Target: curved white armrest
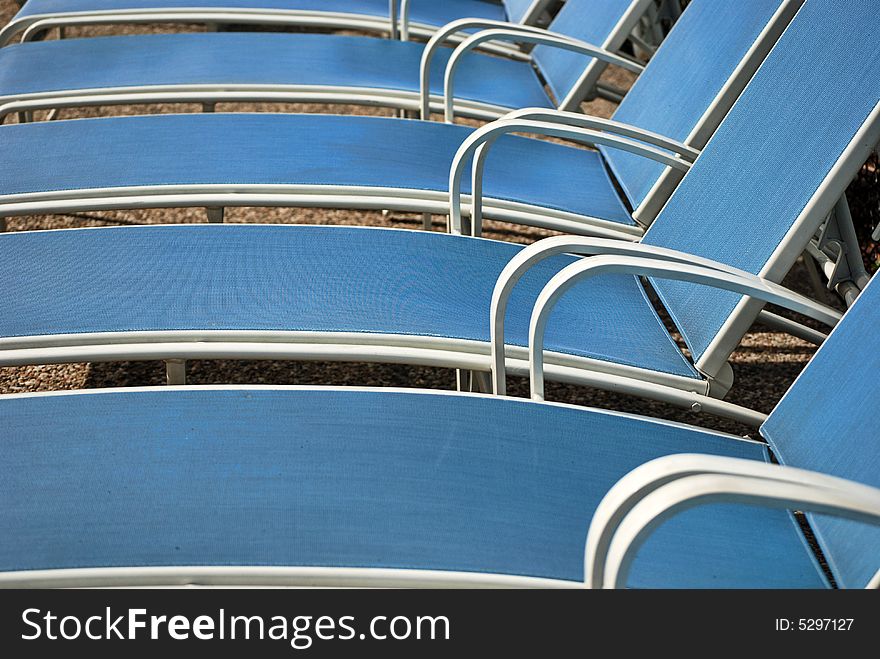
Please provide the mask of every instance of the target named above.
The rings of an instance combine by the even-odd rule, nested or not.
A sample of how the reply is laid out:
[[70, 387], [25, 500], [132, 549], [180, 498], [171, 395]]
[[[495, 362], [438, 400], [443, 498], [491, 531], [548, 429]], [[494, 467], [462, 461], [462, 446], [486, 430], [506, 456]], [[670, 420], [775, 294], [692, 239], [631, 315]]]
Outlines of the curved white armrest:
[[524, 31], [518, 28], [511, 29], [508, 25], [503, 28], [487, 29], [469, 37], [456, 47], [447, 64], [445, 75], [444, 91], [445, 121], [451, 123], [454, 119], [454, 76], [462, 58], [470, 51], [489, 41], [509, 41], [555, 47], [595, 58], [639, 74], [644, 70], [643, 66], [626, 58], [584, 41], [563, 35], [546, 32]]
[[538, 297], [529, 326], [529, 374], [531, 378], [531, 395], [533, 400], [544, 400], [544, 335], [552, 309], [563, 295], [578, 282], [603, 274], [623, 274], [691, 282], [730, 291], [775, 304], [785, 309], [796, 312], [830, 326], [834, 326], [841, 317], [840, 312], [750, 273], [725, 271], [687, 263], [677, 263], [672, 261], [630, 256], [596, 256], [570, 265], [559, 272], [546, 285]]
[[[561, 254], [568, 254], [588, 256], [627, 257], [642, 259], [646, 265], [652, 261], [663, 261], [672, 264], [687, 264], [770, 286], [778, 295], [791, 295], [796, 302], [809, 307], [801, 307], [803, 313], [830, 325], [836, 324], [842, 314], [837, 310], [792, 293], [782, 287], [757, 277], [745, 271], [709, 259], [670, 249], [612, 239], [570, 236], [558, 236], [542, 240], [525, 248], [509, 261], [497, 279], [491, 302], [490, 319], [493, 392], [499, 395], [506, 394], [506, 378], [504, 356], [504, 327], [508, 301], [518, 281], [532, 267], [545, 259]], [[596, 258], [577, 262], [568, 268], [596, 263]]]
[[[529, 34], [545, 34], [547, 30], [525, 25], [513, 25], [505, 22], [486, 19], [476, 19], [464, 18], [449, 23], [434, 34], [427, 43], [422, 54], [420, 66], [420, 83], [421, 119], [430, 120], [430, 65], [437, 50], [447, 41], [456, 34], [471, 28], [504, 28], [524, 35]], [[401, 39], [407, 40], [408, 29], [405, 23], [401, 31]], [[404, 12], [408, 0], [403, 0], [404, 4], [401, 8]]]
[[453, 233], [461, 233], [463, 229], [461, 206], [461, 180], [467, 161], [472, 158], [471, 175], [472, 182], [471, 235], [480, 235], [482, 223], [482, 182], [486, 159], [493, 144], [502, 134], [517, 132], [545, 133], [527, 122], [537, 121], [556, 124], [573, 129], [566, 139], [594, 146], [595, 131], [631, 138], [647, 145], [656, 146], [663, 150], [661, 158], [655, 149], [635, 150], [631, 141], [612, 145], [665, 164], [670, 162], [667, 151], [676, 155], [672, 166], [681, 171], [686, 171], [699, 155], [700, 151], [671, 138], [624, 123], [571, 112], [538, 108], [526, 108], [508, 113], [503, 118], [490, 123], [477, 130], [464, 141], [456, 153], [450, 171], [450, 228]]
[[497, 279], [492, 295], [490, 321], [493, 391], [500, 396], [506, 393], [504, 353], [504, 332], [506, 311], [510, 296], [521, 277], [533, 266], [548, 258], [561, 254], [567, 254], [587, 256], [604, 255], [629, 256], [665, 260], [675, 263], [689, 263], [737, 275], [750, 276], [747, 272], [701, 257], [675, 250], [613, 239], [572, 236], [557, 236], [544, 239], [526, 247], [510, 260]]
[[808, 479], [814, 483], [821, 483], [826, 487], [839, 487], [842, 479], [800, 469], [735, 458], [701, 454], [676, 454], [655, 459], [636, 468], [619, 480], [608, 492], [597, 507], [591, 522], [585, 547], [584, 566], [585, 583], [587, 587], [601, 587], [607, 555], [613, 537], [623, 520], [641, 500], [666, 484], [688, 476], [717, 474], [724, 475], [744, 476], [789, 482], [801, 483]]
[[653, 146], [613, 132], [615, 128], [613, 124], [603, 125], [591, 118], [589, 122], [604, 131], [556, 122], [536, 121], [525, 119], [499, 119], [475, 131], [464, 140], [457, 151], [450, 169], [449, 193], [450, 197], [450, 229], [452, 233], [462, 233], [461, 187], [463, 174], [468, 161], [473, 157], [472, 172], [472, 191], [473, 201], [471, 213], [474, 228], [481, 223], [482, 179], [488, 150], [494, 141], [506, 134], [515, 132], [557, 137], [595, 146], [602, 145], [623, 150], [655, 161], [678, 170], [686, 172], [690, 167], [690, 162]]
[[680, 141], [643, 128], [622, 122], [580, 113], [555, 109], [537, 108], [522, 108], [507, 113], [500, 119], [511, 120], [537, 120], [570, 126], [600, 130], [636, 139], [647, 144], [653, 145], [676, 154], [687, 163], [693, 163], [702, 151]]
[[[880, 489], [812, 471], [739, 459], [697, 455], [663, 457], [645, 465], [623, 478], [611, 489], [597, 511], [602, 516], [591, 525], [585, 552], [585, 563], [589, 565], [585, 577], [592, 587], [625, 588], [629, 570], [640, 548], [654, 530], [671, 517], [690, 508], [713, 503], [739, 503], [833, 515], [865, 523], [880, 525]], [[614, 510], [615, 500], [621, 507], [619, 511]]]
[[731, 291], [777, 305], [831, 326], [835, 325], [842, 316], [839, 312], [791, 291], [777, 284], [748, 273], [737, 273], [695, 265], [641, 257], [603, 255], [576, 262], [563, 269], [550, 280], [540, 294], [532, 312], [529, 334], [529, 353], [531, 385], [531, 397], [535, 400], [544, 400], [543, 348], [546, 324], [552, 309], [565, 292], [580, 281], [602, 274], [626, 274], [690, 282]]

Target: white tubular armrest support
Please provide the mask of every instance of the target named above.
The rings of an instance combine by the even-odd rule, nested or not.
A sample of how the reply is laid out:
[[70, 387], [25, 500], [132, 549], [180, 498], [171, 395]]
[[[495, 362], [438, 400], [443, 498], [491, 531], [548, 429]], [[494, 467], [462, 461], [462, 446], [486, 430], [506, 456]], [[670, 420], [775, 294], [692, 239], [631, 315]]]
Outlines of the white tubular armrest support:
[[595, 556], [595, 561], [605, 566], [603, 572], [591, 582], [594, 587], [613, 588], [625, 587], [630, 569], [639, 549], [654, 530], [674, 515], [697, 506], [718, 503], [735, 503], [832, 515], [867, 524], [880, 525], [880, 489], [854, 482], [810, 471], [731, 458], [715, 458], [727, 462], [722, 466], [711, 466], [668, 479], [666, 483], [652, 489], [632, 505], [618, 524], [606, 552]]
[[[545, 34], [547, 30], [525, 25], [512, 25], [505, 22], [486, 19], [473, 19], [465, 18], [451, 22], [436, 32], [428, 41], [423, 51], [420, 66], [420, 83], [421, 119], [426, 120], [430, 119], [430, 78], [431, 74], [430, 65], [437, 50], [453, 36], [465, 30], [473, 28], [503, 28], [523, 34]], [[408, 0], [402, 0], [401, 12], [403, 22], [408, 11]], [[408, 26], [404, 23], [401, 32], [401, 40], [408, 40]]]
[[411, 0], [400, 0], [399, 36], [400, 40], [405, 41], [409, 41], [409, 24], [410, 4]]
[[590, 122], [598, 128], [602, 127], [608, 132], [559, 123], [521, 119], [499, 119], [475, 131], [464, 140], [457, 151], [450, 169], [450, 232], [460, 234], [463, 230], [461, 199], [461, 181], [468, 160], [473, 156], [472, 173], [472, 204], [471, 213], [473, 232], [478, 235], [477, 228], [481, 223], [482, 177], [488, 150], [495, 141], [506, 134], [515, 132], [557, 137], [595, 146], [602, 145], [623, 150], [655, 161], [683, 172], [690, 168], [690, 162], [655, 147], [614, 132], [614, 126], [604, 126], [599, 122]]
[[485, 42], [494, 41], [509, 41], [556, 47], [592, 57], [639, 74], [644, 70], [643, 66], [619, 55], [610, 52], [599, 46], [566, 36], [544, 31], [522, 30], [520, 25], [513, 28], [506, 26], [505, 28], [487, 29], [469, 37], [456, 47], [447, 65], [445, 73], [445, 121], [451, 123], [454, 119], [454, 76], [462, 57]]
[[532, 313], [529, 334], [529, 360], [532, 400], [544, 400], [543, 348], [546, 325], [551, 311], [560, 298], [572, 287], [580, 281], [602, 274], [623, 274], [685, 281], [731, 291], [777, 305], [831, 326], [835, 325], [841, 316], [839, 312], [749, 273], [736, 273], [702, 266], [656, 259], [648, 257], [620, 256], [603, 255], [573, 263], [554, 276], [541, 292]]
[[[389, 0], [390, 37], [393, 40], [398, 40], [399, 38], [398, 5], [398, 0]], [[401, 0], [402, 2], [406, 3], [410, 0]]]
[[589, 588], [598, 588], [602, 586], [608, 551], [615, 533], [624, 519], [637, 504], [650, 494], [667, 484], [682, 478], [698, 475], [721, 475], [744, 476], [787, 482], [802, 483], [807, 479], [814, 483], [821, 483], [830, 488], [839, 487], [842, 479], [794, 468], [735, 458], [700, 454], [676, 454], [655, 459], [636, 468], [619, 480], [608, 492], [598, 506], [591, 521], [585, 547], [584, 564], [585, 585]]
[[506, 373], [504, 357], [504, 330], [507, 305], [511, 294], [521, 277], [532, 267], [545, 259], [561, 254], [588, 256], [606, 255], [639, 257], [685, 264], [692, 264], [748, 278], [749, 273], [712, 260], [675, 250], [613, 239], [589, 237], [557, 236], [544, 239], [526, 247], [510, 260], [498, 277], [492, 296], [490, 320], [493, 392], [497, 395], [506, 395]]

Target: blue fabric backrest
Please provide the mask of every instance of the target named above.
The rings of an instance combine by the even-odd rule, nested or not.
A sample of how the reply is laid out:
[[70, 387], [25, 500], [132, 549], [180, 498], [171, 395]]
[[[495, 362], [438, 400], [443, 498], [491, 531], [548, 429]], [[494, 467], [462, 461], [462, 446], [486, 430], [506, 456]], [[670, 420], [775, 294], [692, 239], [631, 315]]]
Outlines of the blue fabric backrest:
[[[606, 45], [610, 36], [633, 4], [633, 0], [571, 0], [564, 5], [550, 26], [552, 32], [579, 39], [598, 46]], [[579, 80], [592, 58], [569, 51], [550, 46], [537, 46], [533, 52], [533, 58], [558, 101], [563, 99]]]
[[[880, 99], [880, 13], [875, 0], [807, 0], [646, 234], [644, 243], [677, 249], [726, 263], [759, 275]], [[742, 296], [683, 282], [653, 281], [654, 286], [697, 360], [703, 356]], [[801, 245], [774, 262], [774, 269], [787, 269], [806, 245]], [[853, 176], [862, 163], [854, 163]]]
[[[681, 141], [686, 140], [780, 6], [781, 0], [741, 0], [722, 4], [714, 0], [692, 0], [641, 76], [627, 94], [615, 113], [614, 119], [665, 135]], [[601, 151], [634, 209], [638, 207], [665, 170], [662, 164], [620, 150], [601, 147]]]
[[[873, 281], [866, 288], [765, 422], [761, 431], [782, 464], [824, 472], [880, 488], [880, 446], [877, 414], [880, 392], [880, 281]], [[840, 586], [863, 588], [880, 568], [880, 528], [822, 515], [810, 515], [810, 523]]]
[[521, 22], [534, 2], [534, 0], [503, 0], [503, 4], [505, 7], [510, 21], [515, 22]]

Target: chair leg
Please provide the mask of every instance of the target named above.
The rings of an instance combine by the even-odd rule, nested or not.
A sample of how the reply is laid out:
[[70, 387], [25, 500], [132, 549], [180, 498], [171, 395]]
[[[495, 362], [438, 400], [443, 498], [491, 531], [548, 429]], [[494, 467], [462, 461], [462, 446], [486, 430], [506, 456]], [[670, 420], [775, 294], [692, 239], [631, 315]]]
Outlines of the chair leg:
[[186, 360], [180, 359], [170, 359], [165, 361], [166, 369], [166, 380], [168, 385], [186, 385]]
[[456, 384], [458, 392], [492, 393], [492, 385], [489, 373], [482, 371], [472, 371], [460, 369], [456, 371]]
[[433, 216], [429, 213], [422, 213], [422, 219], [423, 229], [426, 231], [432, 231]]
[[492, 385], [489, 373], [484, 371], [471, 371], [471, 391], [481, 393], [492, 393]]
[[206, 211], [209, 223], [224, 223], [224, 207], [207, 207]]

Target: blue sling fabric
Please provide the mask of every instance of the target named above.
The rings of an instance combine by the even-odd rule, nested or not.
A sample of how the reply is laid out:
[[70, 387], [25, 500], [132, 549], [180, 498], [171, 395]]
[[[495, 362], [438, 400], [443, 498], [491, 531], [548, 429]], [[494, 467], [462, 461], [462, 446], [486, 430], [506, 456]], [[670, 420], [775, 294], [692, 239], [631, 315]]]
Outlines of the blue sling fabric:
[[[470, 128], [448, 124], [362, 116], [259, 114], [202, 114], [117, 117], [6, 125], [2, 127], [4, 148], [0, 154], [0, 206], [4, 195], [54, 190], [197, 184], [300, 184], [338, 186], [388, 187], [447, 192], [450, 165], [459, 144], [472, 132]], [[567, 211], [630, 225], [635, 224], [614, 190], [597, 152], [527, 138], [507, 137], [501, 140], [489, 156], [485, 192], [489, 196]]]
[[[633, 0], [580, 0], [563, 5], [550, 27], [553, 32], [576, 38], [598, 46], [604, 45], [611, 33], [631, 6]], [[575, 85], [592, 58], [551, 46], [536, 46], [533, 52], [533, 59], [545, 78], [556, 99], [561, 100]]]
[[[582, 580], [584, 540], [592, 513], [605, 492], [627, 471], [657, 456], [692, 451], [765, 461], [764, 446], [673, 424], [576, 408], [486, 397], [380, 391], [235, 389], [223, 391], [166, 389], [0, 399], [4, 458], [0, 465], [0, 570], [128, 566], [211, 565], [367, 567], [468, 571]], [[736, 506], [711, 506], [690, 511], [660, 529], [640, 553], [629, 584], [635, 587], [819, 587], [825, 584], [787, 512]]]
[[[870, 0], [809, 0], [797, 15], [643, 239], [648, 244], [666, 246], [727, 263], [753, 273], [759, 273], [782, 242], [795, 221], [880, 100], [880, 15]], [[654, 285], [697, 360], [702, 356], [739, 301], [741, 296], [687, 283], [656, 281]], [[860, 164], [853, 164], [853, 175]]]
[[[32, 17], [44, 14], [132, 9], [226, 8], [319, 11], [386, 17], [389, 12], [389, 0], [31, 0], [17, 13], [16, 18]], [[415, 0], [411, 5], [410, 20], [417, 23], [441, 26], [452, 20], [465, 17], [473, 17], [505, 20], [506, 14], [502, 5], [484, 0]]]
[[[880, 450], [878, 450], [876, 413], [880, 392], [880, 346], [877, 329], [880, 324], [880, 283], [874, 282], [867, 287], [763, 425], [761, 431], [783, 464], [820, 471], [880, 488]], [[826, 516], [810, 515], [810, 522], [838, 583], [846, 587], [863, 588], [880, 568], [880, 528], [860, 524]]]
[[[0, 234], [0, 277], [7, 283], [0, 291], [0, 337], [78, 333], [165, 330], [239, 330], [356, 332], [445, 337], [488, 342], [491, 293], [502, 268], [521, 248], [507, 243], [423, 232], [324, 226], [192, 226], [139, 227]], [[553, 313], [548, 331], [548, 348], [689, 377], [699, 377], [668, 335], [635, 278], [623, 276], [597, 279], [571, 292]], [[540, 288], [572, 258], [561, 257], [536, 268], [517, 287], [508, 316], [507, 342], [527, 347], [529, 315]], [[107, 295], [106, 281], [125, 294]]]
[[[633, 86], [615, 112], [614, 119], [682, 141], [686, 140], [760, 34], [779, 7], [780, 0], [741, 0], [729, 3], [720, 3], [715, 0], [693, 0]], [[638, 207], [664, 171], [664, 165], [617, 149], [599, 147], [633, 207]]]
[[[0, 98], [42, 92], [150, 86], [221, 84], [273, 85], [310, 85], [404, 90], [417, 94], [420, 90], [420, 62], [424, 44], [363, 37], [336, 35], [219, 32], [146, 35], [55, 40], [17, 44], [0, 49]], [[474, 53], [465, 58], [456, 81], [456, 97], [510, 107], [553, 107], [551, 102], [529, 63]], [[444, 94], [444, 71], [452, 50], [442, 48], [432, 62], [432, 93]]]

